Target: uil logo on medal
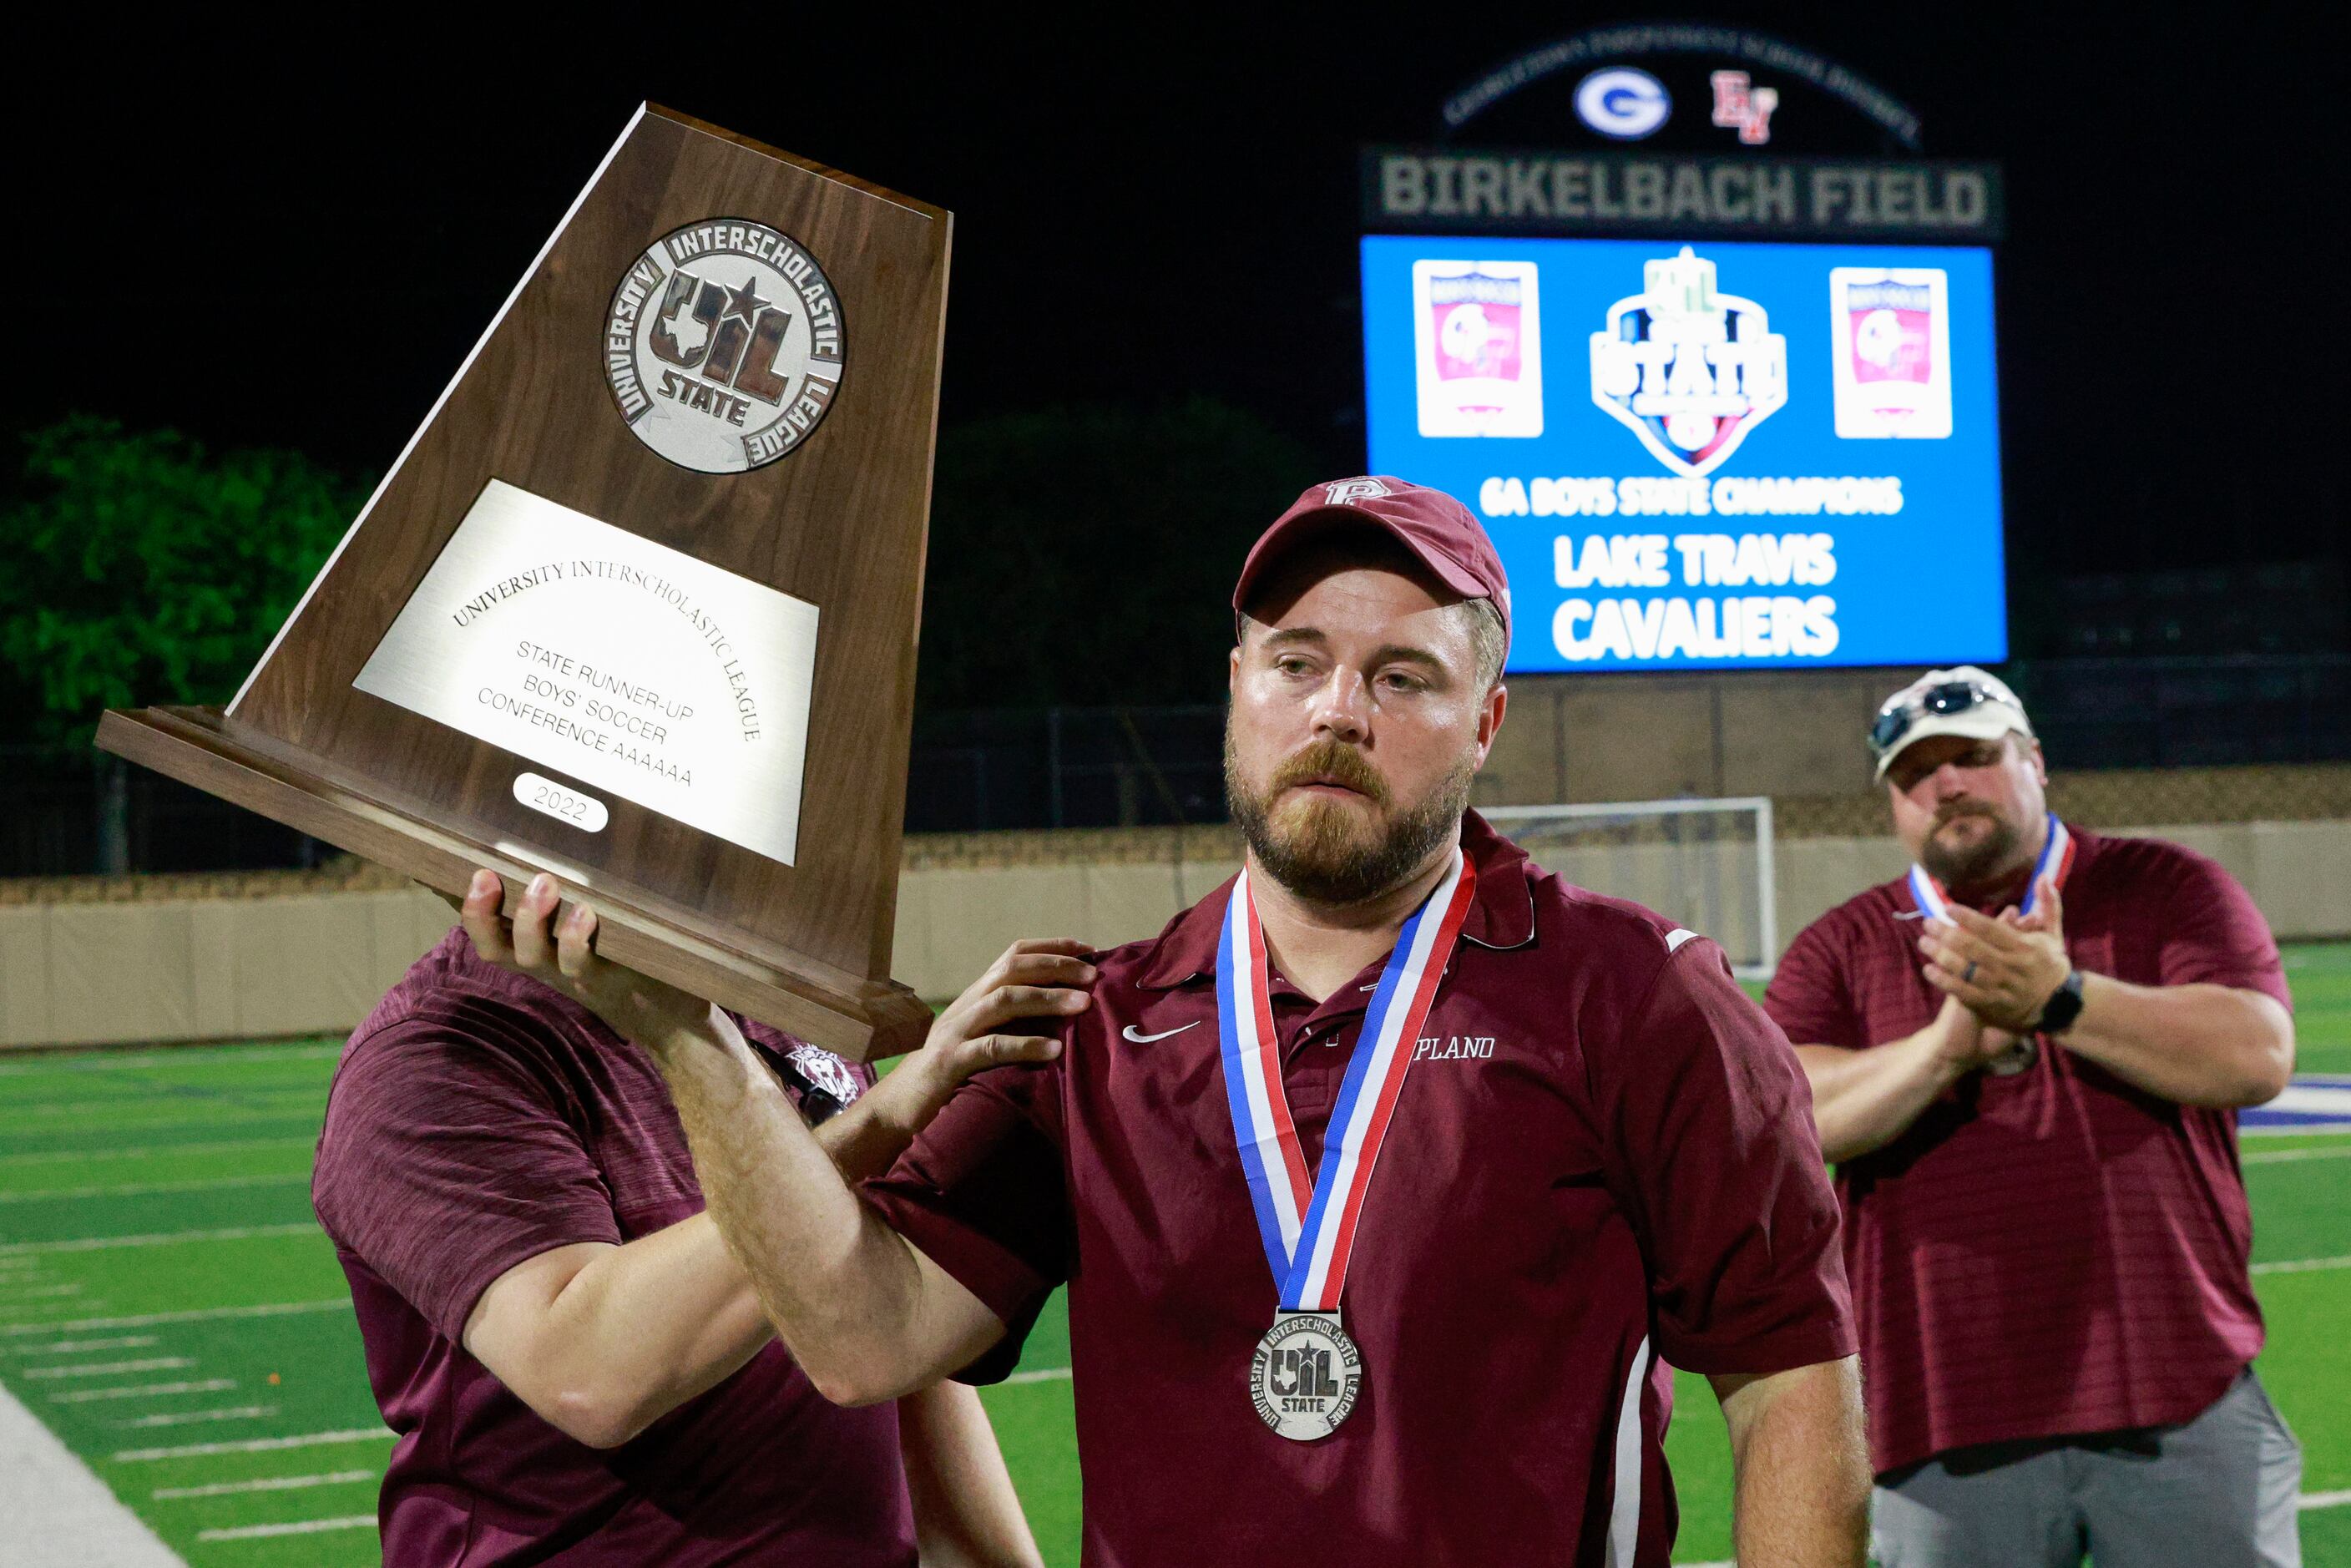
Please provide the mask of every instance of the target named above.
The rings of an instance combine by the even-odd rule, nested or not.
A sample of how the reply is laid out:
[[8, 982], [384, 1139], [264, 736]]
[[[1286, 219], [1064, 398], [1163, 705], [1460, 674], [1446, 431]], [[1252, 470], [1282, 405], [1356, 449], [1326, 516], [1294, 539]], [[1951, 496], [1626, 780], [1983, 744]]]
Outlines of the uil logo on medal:
[[719, 218], [687, 225], [658, 240], [628, 269], [612, 296], [603, 343], [608, 380], [621, 414], [642, 441], [672, 463], [706, 474], [738, 474], [774, 462], [805, 441], [829, 411], [843, 371], [843, 323], [832, 287], [816, 260], [792, 238], [756, 221]]
[[1278, 1313], [1275, 1325], [1261, 1338], [1252, 1358], [1251, 1377], [1253, 1402], [1261, 1418], [1280, 1437], [1301, 1442], [1330, 1436], [1346, 1418], [1357, 1399], [1361, 1381], [1361, 1354], [1333, 1313], [1285, 1311]]

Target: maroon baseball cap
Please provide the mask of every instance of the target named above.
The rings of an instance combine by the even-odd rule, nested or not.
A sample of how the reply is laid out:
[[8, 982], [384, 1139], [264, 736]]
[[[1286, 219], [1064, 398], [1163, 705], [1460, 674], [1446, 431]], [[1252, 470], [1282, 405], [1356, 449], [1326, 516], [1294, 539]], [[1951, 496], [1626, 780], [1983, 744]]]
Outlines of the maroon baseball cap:
[[1232, 598], [1236, 612], [1242, 610], [1255, 584], [1281, 553], [1330, 528], [1352, 522], [1375, 525], [1397, 539], [1433, 574], [1464, 599], [1489, 599], [1499, 616], [1506, 638], [1511, 623], [1507, 576], [1489, 536], [1471, 512], [1458, 500], [1441, 491], [1386, 476], [1367, 476], [1312, 485], [1256, 540], [1245, 561]]

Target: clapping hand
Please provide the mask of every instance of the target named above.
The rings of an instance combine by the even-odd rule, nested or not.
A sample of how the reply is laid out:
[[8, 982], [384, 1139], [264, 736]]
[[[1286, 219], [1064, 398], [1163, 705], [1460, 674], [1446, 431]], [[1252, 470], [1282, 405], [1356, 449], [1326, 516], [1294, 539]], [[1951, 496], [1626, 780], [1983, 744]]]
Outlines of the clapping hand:
[[1931, 1026], [1934, 1053], [1959, 1077], [1982, 1069], [2005, 1071], [2004, 1062], [2013, 1058], [2020, 1044], [2015, 1034], [1988, 1026], [1955, 998], [1947, 996]]
[[1963, 1005], [1987, 1026], [2018, 1034], [2029, 1033], [2072, 968], [2064, 946], [2062, 901], [2053, 874], [2043, 873], [2036, 883], [2034, 909], [2025, 915], [2011, 907], [1996, 919], [1957, 904], [1949, 905], [1949, 922], [1928, 921], [1918, 941], [1929, 982]]

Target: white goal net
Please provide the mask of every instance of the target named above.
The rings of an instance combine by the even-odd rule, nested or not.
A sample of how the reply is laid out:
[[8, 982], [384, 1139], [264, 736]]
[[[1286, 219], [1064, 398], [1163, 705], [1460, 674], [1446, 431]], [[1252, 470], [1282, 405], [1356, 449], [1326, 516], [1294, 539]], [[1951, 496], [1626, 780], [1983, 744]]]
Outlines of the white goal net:
[[1536, 863], [1583, 888], [1635, 902], [1721, 945], [1740, 978], [1768, 978], [1780, 950], [1774, 906], [1772, 810], [1769, 797], [1482, 808], [1479, 814], [1528, 851]]

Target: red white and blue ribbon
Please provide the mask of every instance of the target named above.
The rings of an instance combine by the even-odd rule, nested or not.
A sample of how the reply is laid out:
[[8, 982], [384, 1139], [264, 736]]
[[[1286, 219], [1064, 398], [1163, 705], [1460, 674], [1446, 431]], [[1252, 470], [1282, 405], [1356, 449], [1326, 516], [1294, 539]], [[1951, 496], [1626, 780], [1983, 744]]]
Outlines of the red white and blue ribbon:
[[1458, 850], [1442, 881], [1405, 925], [1369, 1006], [1328, 1125], [1320, 1171], [1311, 1180], [1282, 1084], [1280, 1042], [1272, 1021], [1265, 944], [1245, 869], [1231, 893], [1219, 946], [1217, 972], [1223, 1071], [1235, 1134], [1265, 1250], [1285, 1311], [1336, 1311], [1373, 1173], [1439, 982], [1475, 896], [1475, 875]]
[[[2034, 865], [2018, 913], [2028, 916], [2035, 907], [2041, 878], [2053, 867], [2056, 883], [2062, 887], [2073, 861], [2075, 847], [2068, 831], [2054, 813], [2050, 813], [2046, 841]], [[1908, 890], [1918, 911], [1927, 920], [1951, 923], [1945, 888], [1920, 865], [1914, 863], [1908, 873]]]

